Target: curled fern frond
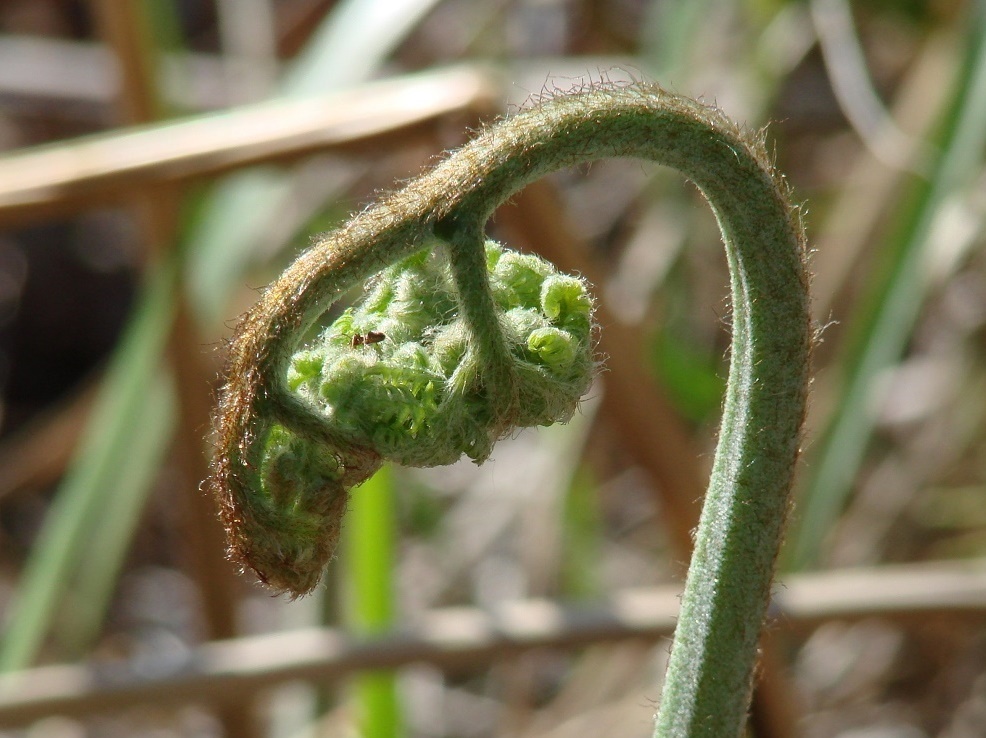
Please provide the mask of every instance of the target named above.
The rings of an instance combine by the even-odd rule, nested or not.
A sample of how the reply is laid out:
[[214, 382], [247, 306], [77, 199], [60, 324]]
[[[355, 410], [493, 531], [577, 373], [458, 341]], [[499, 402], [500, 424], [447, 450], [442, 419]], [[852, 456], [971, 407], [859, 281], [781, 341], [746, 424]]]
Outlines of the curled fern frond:
[[[807, 394], [811, 333], [804, 229], [783, 180], [773, 169], [760, 134], [749, 135], [715, 109], [643, 84], [624, 87], [593, 87], [546, 101], [490, 127], [430, 171], [362, 212], [299, 257], [243, 318], [234, 335], [215, 421], [217, 446], [210, 486], [219, 499], [233, 557], [274, 588], [300, 595], [313, 589], [334, 547], [348, 490], [369, 477], [385, 459], [422, 465], [452, 462], [463, 454], [482, 461], [495, 441], [517, 427], [558, 422], [570, 416], [591, 378], [591, 303], [582, 281], [556, 273], [551, 264], [489, 244], [483, 230], [494, 210], [525, 185], [552, 171], [606, 157], [640, 157], [678, 169], [706, 195], [720, 226], [729, 267], [732, 314], [731, 360], [718, 445], [685, 590], [657, 727], [659, 736], [738, 736], [745, 718], [758, 642], [789, 502]], [[336, 299], [375, 276], [365, 300], [336, 321], [311, 346], [298, 347]]]
[[569, 421], [592, 379], [595, 367], [592, 355], [592, 301], [583, 279], [559, 274], [553, 265], [535, 256], [516, 253], [488, 240], [483, 247], [497, 319], [507, 348], [517, 400], [508, 414], [491, 407], [481, 355], [459, 308], [460, 300], [444, 246], [435, 238], [426, 249], [405, 258], [372, 277], [362, 301], [345, 311], [314, 340], [291, 356], [283, 380], [285, 389], [323, 434], [314, 436], [282, 423], [271, 424], [253, 444], [250, 482], [231, 526], [231, 554], [272, 588], [298, 595], [314, 589], [336, 546], [349, 488], [369, 476], [385, 461], [419, 467], [451, 464], [464, 455], [479, 463], [489, 457], [495, 442], [514, 429]]

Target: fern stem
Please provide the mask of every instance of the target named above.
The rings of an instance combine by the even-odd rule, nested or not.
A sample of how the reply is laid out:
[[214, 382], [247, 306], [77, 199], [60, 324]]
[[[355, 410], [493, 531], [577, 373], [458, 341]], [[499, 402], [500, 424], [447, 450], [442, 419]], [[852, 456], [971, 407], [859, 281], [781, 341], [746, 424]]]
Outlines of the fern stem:
[[[256, 440], [256, 427], [275, 417], [302, 433], [320, 423], [282, 389], [287, 360], [310, 321], [345, 289], [424, 246], [432, 235], [447, 237], [463, 315], [472, 324], [495, 420], [509, 426], [511, 360], [493, 315], [486, 273], [481, 268], [481, 227], [497, 207], [522, 187], [551, 171], [605, 157], [639, 157], [675, 168], [696, 184], [711, 204], [721, 229], [731, 276], [732, 332], [731, 360], [720, 437], [688, 577], [655, 735], [671, 738], [739, 735], [748, 709], [756, 651], [786, 516], [805, 406], [811, 338], [803, 229], [781, 179], [774, 173], [760, 139], [745, 133], [712, 108], [644, 86], [597, 88], [551, 100], [487, 129], [432, 170], [359, 215], [300, 258], [249, 313], [234, 337], [227, 384], [217, 417], [219, 448], [212, 484], [223, 501], [234, 554], [251, 544], [237, 527], [250, 513], [250, 486], [257, 480], [249, 450]], [[372, 449], [358, 449], [343, 481], [349, 486], [373, 471]]]

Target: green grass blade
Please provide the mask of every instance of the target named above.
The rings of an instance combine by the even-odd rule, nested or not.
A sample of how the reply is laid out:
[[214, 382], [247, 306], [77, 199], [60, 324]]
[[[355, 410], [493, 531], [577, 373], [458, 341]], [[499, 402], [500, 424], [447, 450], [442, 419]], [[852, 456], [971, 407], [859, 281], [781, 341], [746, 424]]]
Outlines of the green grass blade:
[[[189, 270], [188, 281], [192, 301], [201, 317], [210, 325], [222, 320], [229, 295], [240, 283], [256, 244], [256, 235], [283, 209], [291, 191], [291, 178], [279, 169], [261, 168], [231, 175], [219, 182], [201, 212], [199, 221], [188, 235]], [[437, 0], [350, 0], [337, 4], [285, 75], [274, 97], [296, 97], [324, 93], [357, 85], [368, 80]]]
[[604, 544], [603, 512], [598, 495], [598, 488], [592, 471], [586, 464], [576, 468], [564, 500], [563, 517], [564, 550], [561, 559], [561, 571], [562, 591], [567, 598], [587, 601], [598, 596], [602, 589], [600, 578]]
[[651, 4], [646, 32], [649, 37], [644, 44], [648, 51], [648, 61], [658, 81], [673, 80], [680, 84], [682, 75], [687, 76], [689, 63], [701, 36], [702, 23], [714, 9], [715, 0], [673, 0], [669, 2]]
[[930, 182], [919, 184], [903, 215], [903, 226], [889, 250], [893, 260], [871, 304], [875, 306], [857, 334], [856, 350], [847, 361], [847, 375], [840, 401], [810, 469], [812, 473], [799, 509], [800, 525], [792, 539], [786, 568], [797, 570], [811, 566], [818, 556], [825, 536], [844, 507], [872, 435], [875, 423], [871, 403], [878, 376], [901, 357], [930, 286], [924, 265], [933, 227], [942, 208], [956, 192], [968, 187], [981, 170], [986, 142], [986, 51], [982, 13], [975, 14], [968, 57], [956, 95], [937, 142], [941, 155]]
[[168, 449], [168, 444], [177, 421], [175, 392], [169, 376], [159, 371], [151, 378], [139, 404], [140, 415], [127, 425], [140, 430], [120, 437], [120, 443], [114, 447], [115, 455], [123, 454], [114, 468], [114, 479], [103, 479], [101, 484], [109, 483], [109, 490], [117, 490], [93, 526], [85, 559], [70, 593], [72, 618], [60, 623], [58, 636], [68, 648], [70, 657], [81, 657], [97, 636], [158, 471]]
[[346, 0], [338, 3], [286, 74], [279, 92], [285, 96], [300, 96], [318, 94], [355, 85], [368, 80], [429, 11], [438, 4], [438, 0]]
[[132, 445], [137, 434], [142, 434], [141, 448], [166, 447], [172, 428], [162, 417], [147, 423], [146, 402], [173, 405], [173, 401], [164, 402], [158, 393], [168, 393], [168, 386], [161, 387], [160, 362], [173, 313], [176, 270], [171, 263], [154, 272], [110, 364], [81, 445], [73, 459], [25, 567], [0, 648], [0, 673], [26, 668], [34, 659], [55, 616], [60, 596], [75, 572], [89, 565], [89, 552], [111, 542], [95, 536], [100, 520], [114, 516], [123, 498], [132, 497], [123, 507], [139, 510], [147, 491], [147, 474], [138, 464], [149, 461], [146, 454], [133, 454]]
[[[393, 576], [396, 544], [396, 493], [392, 469], [387, 465], [372, 478], [352, 492], [346, 519], [343, 564], [347, 595], [346, 600], [347, 620], [353, 634], [366, 636], [384, 632], [392, 627], [395, 611]], [[395, 673], [391, 672], [373, 672], [359, 675], [354, 684], [356, 701], [359, 706], [359, 731], [362, 738], [395, 738], [402, 734], [402, 718]]]

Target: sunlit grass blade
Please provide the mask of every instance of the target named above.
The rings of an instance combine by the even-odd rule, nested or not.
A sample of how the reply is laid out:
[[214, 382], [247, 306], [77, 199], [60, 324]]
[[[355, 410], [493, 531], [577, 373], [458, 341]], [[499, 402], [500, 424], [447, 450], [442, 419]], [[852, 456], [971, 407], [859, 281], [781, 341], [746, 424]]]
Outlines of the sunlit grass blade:
[[680, 84], [682, 75], [687, 76], [687, 68], [697, 42], [701, 37], [700, 31], [703, 20], [712, 10], [713, 0], [674, 0], [670, 2], [650, 4], [650, 14], [645, 45], [648, 49], [648, 60], [659, 82], [673, 79]]
[[602, 519], [602, 510], [598, 496], [598, 486], [591, 471], [583, 465], [573, 476], [564, 501], [563, 513], [564, 547], [561, 559], [561, 576], [563, 592], [573, 599], [589, 599], [598, 595], [601, 589], [601, 569], [598, 563], [602, 560], [604, 533]]
[[438, 4], [438, 0], [344, 0], [336, 4], [333, 10], [286, 73], [279, 94], [290, 96], [312, 95], [351, 86], [368, 80], [408, 34], [434, 6]]
[[[159, 364], [172, 318], [176, 268], [172, 263], [155, 270], [109, 366], [82, 443], [67, 472], [23, 572], [0, 649], [0, 673], [27, 667], [34, 659], [57, 612], [60, 595], [76, 573], [100, 562], [89, 560], [89, 552], [100, 546], [113, 545], [118, 553], [125, 541], [112, 542], [100, 536], [103, 523], [128, 540], [132, 531], [113, 518], [119, 514], [132, 521], [147, 492], [147, 462], [158, 463], [154, 449], [165, 449], [171, 432], [168, 409], [174, 405], [167, 382], [164, 386]], [[162, 416], [148, 422], [147, 411], [162, 410]], [[139, 433], [142, 453], [135, 453], [133, 445]]]
[[871, 439], [876, 420], [873, 405], [879, 375], [900, 359], [931, 284], [925, 264], [936, 220], [949, 200], [971, 184], [982, 168], [986, 134], [986, 50], [982, 12], [977, 12], [971, 27], [969, 51], [955, 95], [936, 142], [941, 153], [930, 180], [918, 183], [900, 211], [901, 226], [886, 250], [889, 258], [883, 277], [868, 304], [873, 306], [856, 328], [853, 349], [845, 363], [847, 373], [838, 404], [809, 469], [810, 477], [796, 517], [801, 522], [791, 540], [786, 567], [797, 570], [811, 566], [818, 558], [824, 538], [845, 505]]
[[[203, 207], [198, 220], [187, 236], [189, 259], [187, 280], [193, 304], [205, 324], [210, 326], [225, 317], [224, 310], [230, 293], [240, 282], [256, 245], [256, 236], [284, 207], [291, 188], [290, 175], [270, 167], [232, 174], [220, 181]], [[293, 63], [275, 93], [275, 97], [296, 97], [330, 92], [367, 81], [437, 0], [349, 0], [337, 4]]]
[[176, 397], [170, 376], [159, 370], [150, 380], [139, 407], [140, 417], [131, 419], [139, 431], [127, 433], [115, 450], [124, 452], [116, 468], [117, 481], [109, 486], [112, 497], [92, 528], [85, 557], [71, 590], [71, 618], [62, 620], [58, 632], [62, 647], [67, 647], [70, 657], [81, 657], [97, 637], [155, 479], [169, 446], [172, 430], [177, 422]]
[[708, 421], [718, 410], [725, 387], [722, 371], [716, 360], [690, 344], [673, 330], [666, 328], [653, 340], [652, 352], [658, 375], [681, 414], [695, 423]]
[[[368, 636], [384, 632], [392, 627], [395, 616], [394, 586], [393, 577], [397, 540], [395, 507], [396, 495], [393, 471], [387, 466], [351, 493], [344, 534], [343, 573], [345, 592], [345, 616], [350, 629], [356, 636]], [[371, 672], [360, 675], [354, 679], [355, 696], [359, 712], [359, 731], [362, 738], [396, 738], [403, 733], [400, 703], [395, 674], [391, 672]]]

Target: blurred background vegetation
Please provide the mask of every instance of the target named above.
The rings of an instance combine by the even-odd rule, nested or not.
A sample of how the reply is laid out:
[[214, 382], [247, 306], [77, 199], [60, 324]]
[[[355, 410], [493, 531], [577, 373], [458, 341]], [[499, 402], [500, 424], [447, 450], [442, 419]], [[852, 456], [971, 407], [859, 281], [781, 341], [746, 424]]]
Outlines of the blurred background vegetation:
[[302, 601], [275, 599], [225, 562], [212, 504], [199, 490], [208, 459], [208, 416], [231, 322], [307, 242], [467, 137], [469, 129], [547, 94], [588, 84], [645, 79], [716, 104], [753, 130], [769, 123], [767, 143], [804, 207], [813, 253], [815, 318], [820, 330], [805, 456], [750, 728], [757, 736], [947, 737], [986, 736], [986, 261], [983, 251], [986, 121], [986, 8], [973, 0], [4, 0], [0, 5], [0, 622], [0, 734], [37, 736], [649, 736], [680, 579], [713, 445], [728, 355], [727, 275], [714, 220], [693, 186], [646, 163], [607, 160], [530, 187], [493, 219], [492, 235], [590, 277], [599, 298], [605, 372], [571, 425], [523, 433], [502, 443], [489, 463], [430, 470], [387, 469], [354, 493], [342, 549], [321, 591]]

